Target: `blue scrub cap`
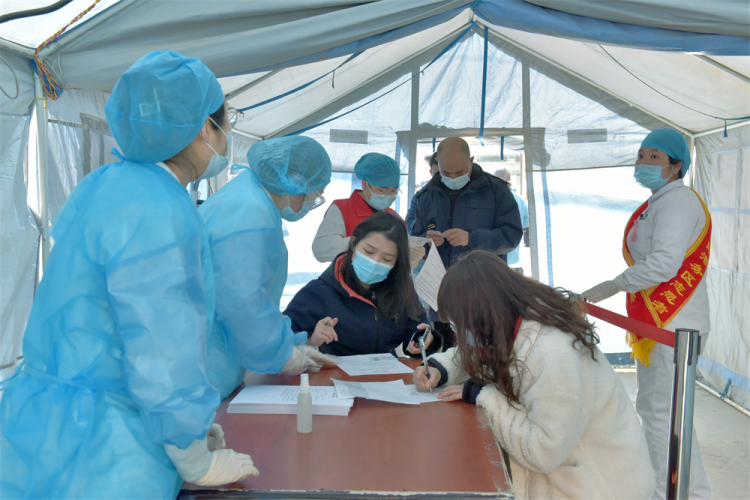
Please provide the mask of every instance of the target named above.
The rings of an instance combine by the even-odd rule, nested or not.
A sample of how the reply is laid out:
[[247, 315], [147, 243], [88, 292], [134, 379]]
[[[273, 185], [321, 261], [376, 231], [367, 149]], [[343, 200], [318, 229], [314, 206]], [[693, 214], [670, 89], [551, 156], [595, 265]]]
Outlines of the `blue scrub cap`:
[[642, 142], [640, 148], [649, 147], [657, 149], [665, 153], [675, 159], [682, 161], [681, 172], [681, 176], [684, 177], [691, 163], [691, 157], [688, 146], [684, 138], [680, 133], [673, 129], [667, 128], [662, 128], [655, 130], [648, 134]]
[[361, 157], [355, 165], [355, 174], [358, 178], [378, 187], [392, 188], [400, 186], [400, 171], [399, 164], [392, 158], [383, 154], [377, 153], [368, 153]]
[[169, 159], [188, 146], [199, 133], [209, 115], [215, 112], [223, 105], [224, 99], [222, 88], [212, 71], [198, 59], [186, 57], [173, 51], [153, 51], [135, 62], [120, 78], [114, 87], [105, 107], [107, 123], [126, 160], [138, 162], [153, 163]]
[[263, 186], [270, 192], [281, 195], [301, 195], [321, 190], [330, 183], [332, 167], [330, 159], [323, 146], [311, 138], [302, 136], [291, 136], [266, 140], [255, 143], [248, 151], [247, 156], [249, 167], [256, 175]]

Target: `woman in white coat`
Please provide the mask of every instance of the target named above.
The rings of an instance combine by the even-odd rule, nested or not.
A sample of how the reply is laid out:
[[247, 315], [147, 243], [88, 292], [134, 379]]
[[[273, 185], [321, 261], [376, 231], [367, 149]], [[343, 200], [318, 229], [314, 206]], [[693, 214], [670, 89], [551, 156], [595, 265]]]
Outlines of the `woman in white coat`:
[[[684, 327], [701, 331], [701, 347], [705, 344], [710, 329], [708, 298], [704, 277], [710, 254], [711, 219], [708, 209], [698, 194], [684, 184], [682, 179], [690, 166], [690, 152], [683, 136], [673, 129], [656, 129], [645, 138], [639, 150], [634, 175], [639, 184], [651, 190], [652, 195], [631, 217], [625, 229], [623, 251], [628, 267], [623, 273], [584, 292], [582, 297], [592, 302], [603, 300], [623, 291], [628, 292], [626, 301], [628, 316], [670, 331]], [[667, 459], [670, 428], [671, 394], [674, 370], [674, 349], [628, 332], [628, 341], [636, 361], [637, 384], [636, 409], [641, 417], [657, 482], [654, 499], [665, 499], [667, 484]], [[695, 431], [691, 450], [690, 499], [710, 499], [710, 489], [702, 462]]]
[[446, 401], [462, 398], [484, 407], [499, 445], [509, 453], [514, 487], [518, 499], [628, 499], [649, 500], [654, 489], [654, 476], [642, 430], [627, 392], [609, 363], [596, 346], [598, 339], [593, 327], [584, 317], [577, 301], [512, 270], [497, 255], [476, 250], [450, 267], [441, 284], [438, 301], [441, 320], [453, 324], [458, 346], [429, 358], [429, 380], [423, 366], [415, 370], [414, 379], [419, 390], [448, 385], [437, 396]]

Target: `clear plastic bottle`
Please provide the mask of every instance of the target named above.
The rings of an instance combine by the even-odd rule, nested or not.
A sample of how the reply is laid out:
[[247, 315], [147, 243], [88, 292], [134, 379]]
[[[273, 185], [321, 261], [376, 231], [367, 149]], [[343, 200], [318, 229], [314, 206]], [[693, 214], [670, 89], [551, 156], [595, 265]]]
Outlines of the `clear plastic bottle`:
[[312, 400], [310, 392], [309, 379], [309, 374], [302, 374], [301, 379], [300, 390], [297, 401], [297, 429], [298, 433], [308, 433], [312, 432]]

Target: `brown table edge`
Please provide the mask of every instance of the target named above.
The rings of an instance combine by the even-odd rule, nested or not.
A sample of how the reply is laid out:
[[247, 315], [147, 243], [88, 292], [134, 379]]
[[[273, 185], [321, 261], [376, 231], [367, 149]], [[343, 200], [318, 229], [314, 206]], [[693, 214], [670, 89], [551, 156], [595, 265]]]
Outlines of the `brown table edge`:
[[501, 492], [493, 493], [429, 492], [380, 492], [313, 490], [303, 491], [275, 490], [225, 490], [207, 489], [205, 490], [181, 490], [177, 500], [206, 500], [247, 499], [257, 500], [268, 499], [313, 499], [379, 500], [394, 499], [402, 500], [419, 499], [428, 499], [437, 498], [450, 500], [471, 499], [488, 499], [511, 500], [515, 499], [514, 494]]

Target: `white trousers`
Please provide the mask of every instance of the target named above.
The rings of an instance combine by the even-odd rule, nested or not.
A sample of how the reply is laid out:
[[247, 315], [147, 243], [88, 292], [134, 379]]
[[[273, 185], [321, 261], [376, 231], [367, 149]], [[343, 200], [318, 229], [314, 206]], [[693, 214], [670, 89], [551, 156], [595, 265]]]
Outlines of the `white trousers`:
[[[650, 353], [650, 367], [645, 367], [636, 359], [637, 388], [636, 410], [641, 418], [652, 464], [656, 478], [656, 488], [652, 500], [666, 500], [668, 455], [670, 427], [671, 398], [674, 372], [674, 349], [657, 343]], [[689, 488], [689, 499], [694, 500], [710, 498], [710, 488], [702, 461], [696, 434], [693, 429], [691, 452], [691, 463]]]

